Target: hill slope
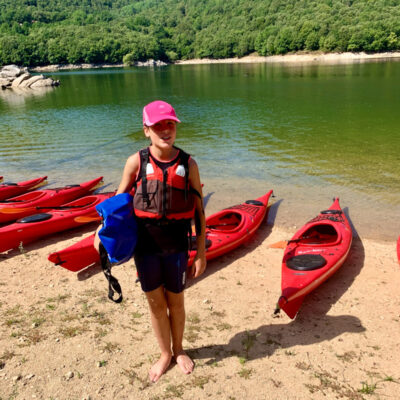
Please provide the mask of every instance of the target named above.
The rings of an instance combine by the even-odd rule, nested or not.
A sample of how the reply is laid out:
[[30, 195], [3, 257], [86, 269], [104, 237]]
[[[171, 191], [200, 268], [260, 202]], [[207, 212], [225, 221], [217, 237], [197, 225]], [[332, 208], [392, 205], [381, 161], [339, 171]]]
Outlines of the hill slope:
[[247, 0], [136, 0], [0, 0], [0, 64], [13, 63], [32, 66], [57, 63], [102, 62], [116, 63], [121, 61], [132, 62], [151, 58], [173, 61], [177, 59], [242, 57], [255, 51], [262, 55], [283, 54], [289, 52], [305, 50], [340, 51], [363, 51], [372, 52], [400, 50], [400, 0]]

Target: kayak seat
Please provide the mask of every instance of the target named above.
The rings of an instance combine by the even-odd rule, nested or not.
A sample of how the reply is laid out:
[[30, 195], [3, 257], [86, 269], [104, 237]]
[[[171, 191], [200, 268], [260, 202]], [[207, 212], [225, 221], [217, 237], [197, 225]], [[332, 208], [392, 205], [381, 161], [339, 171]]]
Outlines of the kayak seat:
[[286, 260], [287, 267], [293, 270], [300, 271], [310, 271], [315, 270], [321, 268], [326, 265], [327, 262], [325, 258], [318, 254], [304, 254], [302, 255], [295, 256]]
[[47, 213], [38, 213], [40, 214], [36, 214], [22, 218], [17, 221], [19, 223], [31, 223], [45, 221], [50, 219], [51, 217], [52, 219], [52, 215]]
[[336, 230], [334, 226], [327, 224], [322, 223], [320, 224], [312, 226], [303, 233], [302, 236], [305, 239], [301, 241], [302, 245], [311, 246], [330, 246], [335, 245], [339, 241], [341, 237], [340, 233]]
[[1, 186], [18, 186], [18, 185], [17, 183], [9, 182], [5, 182], [0, 185]]
[[230, 212], [228, 209], [223, 215], [219, 214], [216, 218], [210, 219], [207, 222], [206, 228], [210, 229], [214, 229], [220, 231], [229, 232], [233, 232], [239, 229], [242, 223], [243, 223], [242, 218], [240, 213], [234, 212]]

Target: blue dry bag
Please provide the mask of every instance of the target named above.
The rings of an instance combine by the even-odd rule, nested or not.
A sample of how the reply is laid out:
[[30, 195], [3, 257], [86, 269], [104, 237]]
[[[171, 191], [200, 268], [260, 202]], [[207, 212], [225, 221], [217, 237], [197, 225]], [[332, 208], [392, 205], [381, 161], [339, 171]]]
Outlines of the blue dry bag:
[[117, 264], [128, 261], [132, 256], [134, 252], [137, 240], [137, 224], [135, 218], [133, 204], [133, 197], [127, 193], [122, 193], [105, 200], [96, 206], [96, 210], [103, 219], [103, 226], [99, 232], [99, 238], [104, 247], [107, 252], [110, 262]]

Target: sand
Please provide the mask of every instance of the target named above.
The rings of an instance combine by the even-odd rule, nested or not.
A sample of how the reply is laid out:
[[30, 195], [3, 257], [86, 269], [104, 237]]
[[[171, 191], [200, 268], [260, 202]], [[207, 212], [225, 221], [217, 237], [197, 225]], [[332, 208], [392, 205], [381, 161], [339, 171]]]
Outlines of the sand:
[[[297, 64], [309, 63], [322, 64], [337, 64], [358, 63], [376, 61], [383, 61], [393, 59], [400, 59], [400, 52], [388, 52], [376, 53], [354, 52], [334, 53], [312, 52], [307, 52], [302, 52], [280, 55], [268, 56], [260, 56], [256, 53], [239, 58], [212, 59], [206, 58], [199, 59], [199, 58], [184, 60], [178, 60], [172, 64], [178, 65], [203, 64], [250, 63], [274, 63]], [[81, 64], [59, 64], [31, 67], [30, 70], [36, 72], [51, 72], [67, 70], [84, 69], [111, 68], [120, 68], [128, 66], [120, 63], [116, 64], [96, 64], [85, 63]], [[139, 62], [134, 66], [145, 67], [164, 66], [168, 64], [158, 64], [152, 60], [145, 62]]]
[[392, 59], [400, 59], [400, 52], [365, 53], [365, 52], [324, 53], [320, 52], [300, 52], [291, 54], [268, 56], [250, 55], [240, 58], [212, 59], [194, 59], [177, 61], [175, 64], [202, 64], [225, 63], [274, 63], [297, 64], [307, 63], [324, 64], [339, 64], [356, 63], [376, 61], [382, 61]]
[[398, 336], [400, 325], [400, 302], [398, 294], [400, 273], [394, 241], [375, 241], [361, 237], [354, 240], [349, 257], [341, 269], [307, 298], [295, 320], [290, 320], [284, 313], [274, 317], [273, 312], [280, 293], [280, 268], [283, 250], [268, 247], [271, 243], [290, 238], [295, 231], [275, 226], [271, 216], [262, 225], [253, 240], [235, 251], [209, 263], [205, 274], [197, 280], [190, 280], [186, 293], [186, 328], [184, 345], [196, 363], [193, 374], [185, 376], [176, 365], [172, 365], [158, 382], [153, 384], [148, 381], [148, 370], [158, 356], [158, 348], [151, 329], [146, 301], [138, 283], [132, 261], [114, 268], [113, 272], [122, 285], [125, 300], [119, 305], [108, 300], [106, 281], [97, 264], [79, 273], [72, 273], [47, 261], [48, 254], [74, 243], [94, 230], [93, 226], [56, 235], [0, 256], [1, 273], [0, 284], [0, 399], [265, 399], [397, 399], [400, 392], [400, 346]]

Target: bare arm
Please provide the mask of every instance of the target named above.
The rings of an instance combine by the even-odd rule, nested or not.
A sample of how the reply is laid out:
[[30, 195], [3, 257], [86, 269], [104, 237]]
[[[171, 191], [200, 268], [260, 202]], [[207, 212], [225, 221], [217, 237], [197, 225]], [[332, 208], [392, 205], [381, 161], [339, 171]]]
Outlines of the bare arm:
[[139, 170], [140, 160], [139, 155], [140, 154], [136, 153], [129, 157], [126, 163], [124, 168], [122, 177], [117, 192], [117, 194], [129, 192], [132, 188], [135, 180], [137, 176]]
[[189, 180], [190, 186], [194, 189], [200, 194], [201, 198], [195, 196], [196, 229], [196, 236], [197, 252], [195, 257], [191, 268], [192, 276], [195, 278], [199, 276], [204, 272], [206, 268], [205, 245], [205, 230], [206, 224], [204, 211], [202, 190], [199, 172], [197, 164], [193, 159], [190, 159], [189, 166]]

